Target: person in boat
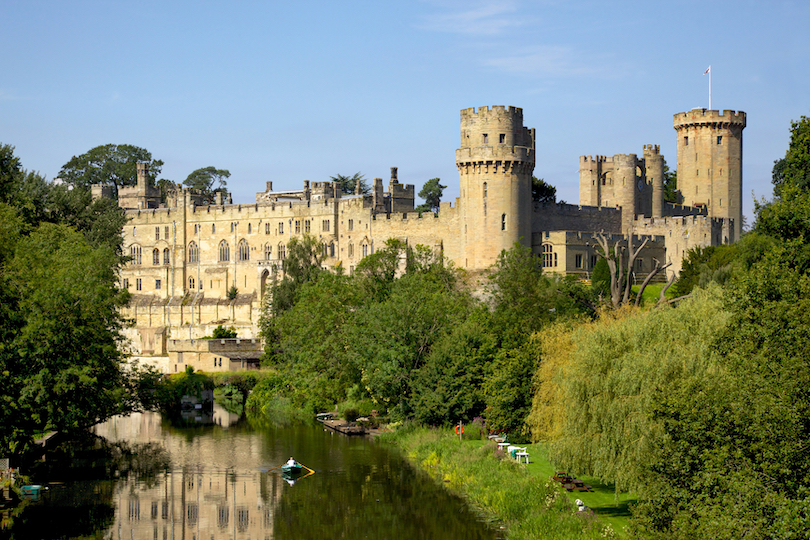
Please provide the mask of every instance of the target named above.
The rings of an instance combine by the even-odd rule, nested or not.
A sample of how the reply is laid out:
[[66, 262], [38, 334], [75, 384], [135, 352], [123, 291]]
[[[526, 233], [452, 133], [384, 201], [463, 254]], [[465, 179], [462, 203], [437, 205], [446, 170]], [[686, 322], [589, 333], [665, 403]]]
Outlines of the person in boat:
[[292, 467], [297, 465], [297, 463], [292, 456], [287, 462], [286, 465], [290, 466]]

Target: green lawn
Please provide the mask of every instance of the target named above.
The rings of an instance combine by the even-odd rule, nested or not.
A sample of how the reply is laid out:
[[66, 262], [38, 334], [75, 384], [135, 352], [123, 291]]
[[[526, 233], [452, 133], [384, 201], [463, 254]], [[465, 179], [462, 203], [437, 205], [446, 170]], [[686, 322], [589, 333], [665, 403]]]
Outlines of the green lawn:
[[[617, 504], [613, 486], [605, 484], [594, 478], [577, 474], [576, 471], [565, 471], [592, 486], [594, 492], [569, 492], [568, 497], [572, 502], [579, 498], [599, 516], [600, 520], [611, 525], [616, 533], [617, 537], [626, 538], [625, 528], [631, 515], [628, 506], [637, 499], [626, 493], [620, 493], [619, 500]], [[547, 455], [547, 450], [544, 444], [532, 444], [526, 446], [530, 461], [527, 469], [531, 475], [535, 475], [544, 481], [552, 476], [556, 470], [548, 460]]]

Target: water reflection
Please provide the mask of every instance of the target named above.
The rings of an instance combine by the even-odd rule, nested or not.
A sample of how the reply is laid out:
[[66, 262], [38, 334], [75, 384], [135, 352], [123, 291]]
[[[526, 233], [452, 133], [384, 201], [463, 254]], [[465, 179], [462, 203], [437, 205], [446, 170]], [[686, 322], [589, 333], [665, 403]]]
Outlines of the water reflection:
[[[491, 539], [497, 536], [476, 519], [459, 500], [413, 469], [396, 453], [370, 440], [346, 438], [311, 425], [255, 429], [217, 406], [212, 416], [202, 418], [202, 424], [187, 426], [187, 419], [172, 424], [153, 412], [113, 419], [96, 428], [97, 434], [109, 440], [136, 443], [157, 442], [169, 451], [172, 466], [164, 473], [144, 478], [130, 477], [113, 481], [79, 482], [54, 488], [30, 515], [61, 510], [66, 524], [84, 508], [82, 522], [92, 521], [96, 525], [71, 530], [40, 524], [40, 530], [19, 529], [17, 520], [9, 538], [60, 538], [91, 534], [102, 538], [155, 540], [262, 539], [386, 538], [409, 539]], [[290, 485], [274, 469], [292, 456], [316, 473]], [[83, 501], [92, 501], [97, 508], [89, 511]]]

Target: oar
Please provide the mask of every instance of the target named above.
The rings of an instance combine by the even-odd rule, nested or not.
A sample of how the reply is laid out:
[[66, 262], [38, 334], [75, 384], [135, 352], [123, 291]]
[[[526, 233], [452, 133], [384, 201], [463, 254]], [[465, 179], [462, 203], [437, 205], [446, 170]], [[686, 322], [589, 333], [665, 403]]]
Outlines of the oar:
[[269, 472], [279, 468], [283, 466], [282, 464], [281, 466], [279, 466], [272, 468], [265, 472], [268, 472], [269, 474]]
[[302, 467], [309, 471], [309, 474], [314, 474], [315, 471], [302, 464], [299, 463]]

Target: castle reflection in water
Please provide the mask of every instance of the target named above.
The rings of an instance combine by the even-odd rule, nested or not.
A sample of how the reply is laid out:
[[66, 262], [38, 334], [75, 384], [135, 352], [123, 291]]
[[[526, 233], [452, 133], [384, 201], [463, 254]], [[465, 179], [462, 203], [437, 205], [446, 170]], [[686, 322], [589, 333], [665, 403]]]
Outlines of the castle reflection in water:
[[[266, 474], [269, 456], [262, 453], [263, 436], [259, 433], [242, 431], [223, 437], [196, 437], [187, 433], [174, 433], [162, 423], [161, 416], [156, 413], [141, 413], [126, 417], [117, 417], [96, 427], [96, 433], [112, 441], [124, 440], [130, 443], [157, 442], [167, 449], [172, 459], [169, 471], [147, 479], [137, 479], [133, 475], [116, 483], [112, 501], [116, 508], [114, 525], [107, 531], [106, 538], [167, 540], [172, 539], [201, 540], [226, 538], [231, 539], [268, 539], [273, 537], [273, 515], [283, 489], [288, 486], [280, 476]], [[195, 413], [199, 420], [225, 428], [232, 426], [238, 418], [217, 407], [213, 415], [207, 418]]]

